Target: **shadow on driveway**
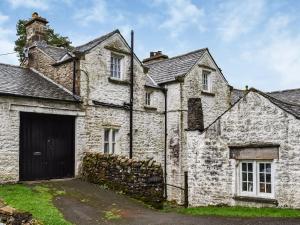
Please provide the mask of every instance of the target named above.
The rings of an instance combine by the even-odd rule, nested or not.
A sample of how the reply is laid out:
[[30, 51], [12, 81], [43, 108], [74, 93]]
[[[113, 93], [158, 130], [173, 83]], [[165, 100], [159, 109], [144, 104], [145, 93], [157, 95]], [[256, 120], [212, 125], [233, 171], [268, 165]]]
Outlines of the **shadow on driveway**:
[[[52, 182], [46, 183], [60, 190], [64, 190], [66, 194], [55, 198], [54, 203], [60, 210], [66, 219], [74, 224], [81, 225], [95, 225], [99, 224], [110, 225], [178, 225], [300, 225], [300, 219], [258, 218], [243, 219], [239, 218], [205, 217], [198, 217], [178, 214], [176, 213], [167, 213], [152, 209], [139, 202], [122, 195], [117, 194], [112, 191], [104, 189], [98, 185], [92, 184], [74, 179], [76, 180], [69, 180]], [[116, 213], [121, 218], [114, 218], [110, 216]]]

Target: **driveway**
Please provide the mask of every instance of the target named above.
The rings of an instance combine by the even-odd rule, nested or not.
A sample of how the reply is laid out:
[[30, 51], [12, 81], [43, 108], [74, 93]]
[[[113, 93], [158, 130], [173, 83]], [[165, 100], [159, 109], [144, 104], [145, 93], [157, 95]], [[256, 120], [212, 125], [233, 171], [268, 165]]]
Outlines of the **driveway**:
[[[172, 213], [167, 213], [152, 209], [137, 201], [129, 198], [123, 195], [120, 195], [96, 185], [77, 180], [68, 180], [64, 181], [59, 181], [48, 183], [46, 183], [60, 190], [64, 190], [66, 194], [55, 198], [54, 203], [60, 210], [66, 219], [75, 224], [80, 225], [95, 225], [99, 224], [110, 225], [190, 225], [274, 225], [300, 225], [300, 219], [257, 218], [251, 219], [232, 218], [212, 217], [197, 217]], [[114, 218], [112, 212], [116, 212], [121, 218]]]

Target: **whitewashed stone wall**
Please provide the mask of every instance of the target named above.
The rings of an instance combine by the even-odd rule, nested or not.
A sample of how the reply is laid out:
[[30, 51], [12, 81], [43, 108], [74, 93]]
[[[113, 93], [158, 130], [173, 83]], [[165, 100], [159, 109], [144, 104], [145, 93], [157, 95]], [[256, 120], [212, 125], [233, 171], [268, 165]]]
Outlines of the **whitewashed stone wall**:
[[[185, 129], [187, 129], [188, 105], [188, 98], [201, 98], [204, 118], [204, 125], [205, 127], [212, 123], [215, 119], [229, 108], [229, 87], [227, 83], [219, 72], [208, 53], [205, 53], [204, 55], [194, 67], [186, 76], [182, 82], [173, 83], [167, 85], [168, 91], [168, 166], [167, 170], [168, 174], [168, 183], [176, 186], [183, 187], [184, 181], [184, 171], [187, 171], [187, 164], [190, 159], [187, 153], [187, 139]], [[197, 65], [202, 64], [214, 69], [211, 70], [211, 80], [213, 96], [202, 94], [202, 68]], [[175, 200], [181, 204], [183, 201], [183, 191], [177, 188], [172, 187], [168, 187], [168, 200]]]
[[69, 103], [60, 103], [43, 100], [32, 100], [24, 98], [0, 97], [0, 183], [15, 182], [19, 181], [19, 156], [20, 152], [19, 145], [20, 113], [21, 112], [27, 112], [42, 113], [64, 115], [70, 115], [77, 116], [76, 121], [76, 135], [75, 170], [76, 175], [78, 174], [78, 170], [82, 155], [85, 147], [85, 143], [83, 131], [82, 121], [84, 114], [75, 104]]
[[[86, 151], [103, 151], [104, 141], [104, 128], [109, 127], [119, 129], [119, 144], [118, 148], [121, 155], [129, 156], [129, 111], [124, 109], [119, 109], [111, 107], [96, 106], [91, 102], [94, 100], [101, 102], [122, 106], [126, 103], [130, 103], [130, 50], [118, 33], [114, 35], [91, 50], [86, 54], [84, 59], [80, 60], [81, 76], [81, 94], [85, 100], [86, 115], [85, 131], [87, 135], [87, 142]], [[140, 62], [135, 58], [134, 65], [134, 87], [133, 140], [133, 157], [143, 159], [153, 158], [159, 162], [163, 161], [164, 143], [164, 96], [162, 91], [158, 89], [150, 88], [152, 92], [152, 102], [151, 106], [157, 109], [145, 109], [145, 92], [150, 89], [145, 87], [146, 75]], [[110, 74], [110, 66], [111, 54], [117, 54], [123, 57], [123, 74], [122, 83], [113, 82], [109, 80]], [[110, 47], [120, 50], [118, 51], [112, 51]]]
[[[291, 207], [300, 208], [300, 121], [293, 116], [282, 110], [262, 96], [255, 92], [250, 92], [244, 99], [240, 101], [224, 115], [205, 132], [201, 134], [197, 131], [187, 131], [188, 152], [189, 192], [189, 198], [190, 204], [194, 206], [223, 204], [234, 205], [241, 203], [233, 200], [233, 196], [236, 195], [236, 161], [229, 158], [229, 150], [228, 145], [240, 145], [262, 143], [270, 143], [279, 144], [279, 160], [274, 160], [275, 168], [275, 199], [278, 200], [279, 207]], [[247, 203], [243, 204], [254, 206], [261, 206], [259, 204]]]

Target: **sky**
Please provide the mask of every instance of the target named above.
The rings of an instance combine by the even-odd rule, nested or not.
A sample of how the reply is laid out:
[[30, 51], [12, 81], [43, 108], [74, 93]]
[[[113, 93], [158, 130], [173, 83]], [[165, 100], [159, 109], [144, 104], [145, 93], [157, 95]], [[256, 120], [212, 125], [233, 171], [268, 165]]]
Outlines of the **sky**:
[[244, 89], [246, 85], [265, 91], [300, 88], [300, 1], [296, 0], [80, 0], [0, 0], [0, 59], [1, 63], [18, 64], [16, 54], [5, 55], [1, 54], [13, 52], [14, 42], [16, 38], [16, 24], [19, 19], [29, 19], [34, 11], [48, 20], [51, 27], [58, 33], [64, 36], [68, 36], [74, 46], [82, 44], [118, 28], [130, 44], [130, 29], [135, 31], [135, 51], [140, 60], [148, 57], [150, 51], [162, 51], [170, 57], [198, 49], [208, 47], [215, 60], [230, 84], [234, 87]]

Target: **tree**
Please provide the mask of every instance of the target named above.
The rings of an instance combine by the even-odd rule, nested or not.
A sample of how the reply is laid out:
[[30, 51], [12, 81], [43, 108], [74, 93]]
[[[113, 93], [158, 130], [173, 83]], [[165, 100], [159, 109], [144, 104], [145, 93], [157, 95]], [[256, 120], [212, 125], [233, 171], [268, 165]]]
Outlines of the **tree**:
[[[17, 34], [17, 40], [15, 41], [15, 45], [14, 49], [18, 54], [19, 61], [22, 62], [24, 59], [24, 48], [26, 44], [26, 30], [25, 25], [27, 21], [25, 20], [19, 20], [16, 26]], [[61, 36], [60, 34], [55, 33], [53, 29], [51, 29], [48, 24], [47, 26], [47, 30], [45, 39], [47, 43], [48, 44], [54, 46], [60, 47], [64, 47], [68, 49], [72, 49], [71, 42], [68, 37]]]

